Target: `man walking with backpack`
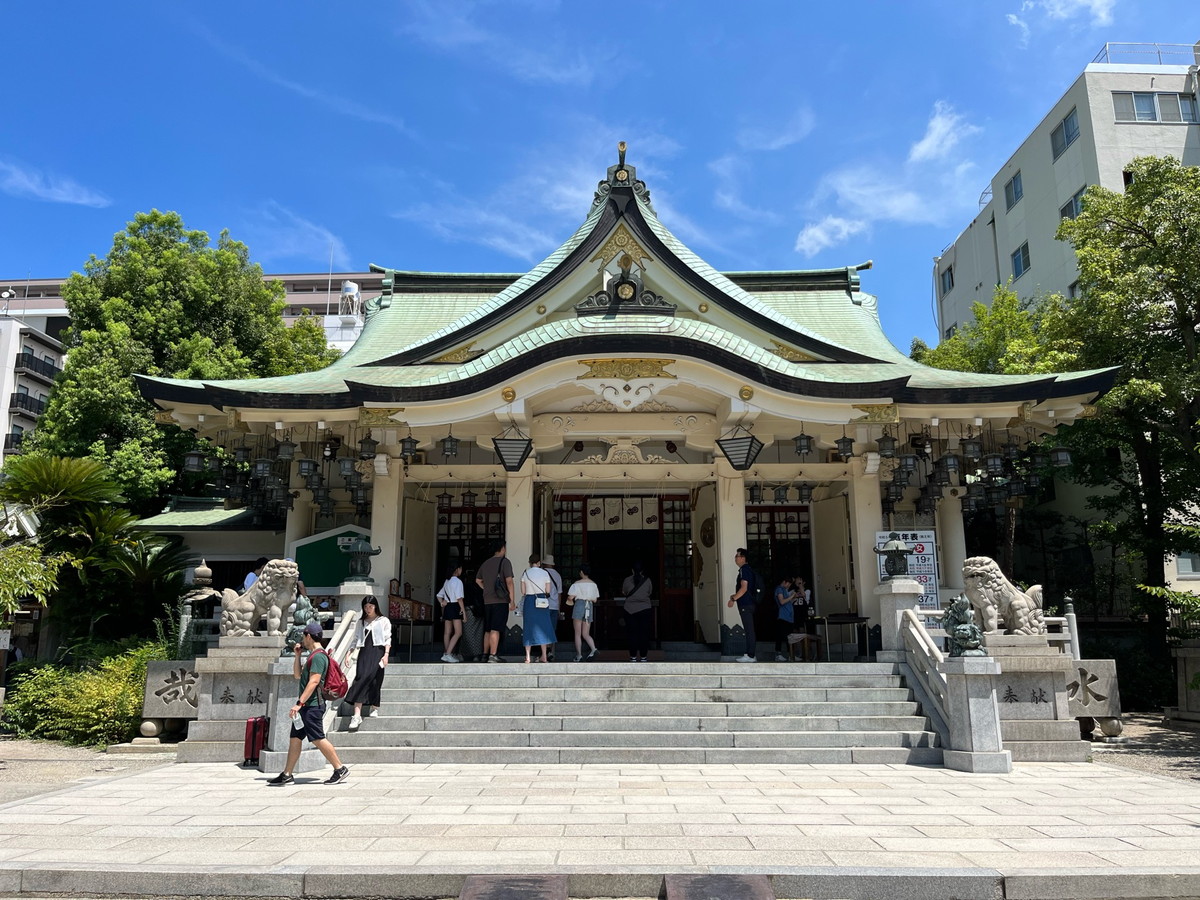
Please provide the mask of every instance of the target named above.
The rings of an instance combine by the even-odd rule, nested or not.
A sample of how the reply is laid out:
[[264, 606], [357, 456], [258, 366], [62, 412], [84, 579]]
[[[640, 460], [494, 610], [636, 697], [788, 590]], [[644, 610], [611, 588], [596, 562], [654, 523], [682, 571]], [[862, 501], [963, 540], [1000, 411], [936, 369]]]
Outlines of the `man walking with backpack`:
[[[321, 694], [322, 683], [330, 669], [331, 661], [322, 644], [323, 628], [319, 622], [309, 622], [304, 628], [302, 641], [294, 646], [294, 676], [301, 684], [298, 701], [290, 710], [292, 727], [284, 770], [266, 783], [275, 786], [295, 784], [292, 771], [299, 759], [303, 740], [307, 738], [322, 754], [334, 769], [333, 773], [324, 784], [341, 784], [348, 778], [349, 768], [341, 763], [335, 749], [325, 735], [323, 724], [325, 704]], [[305, 649], [310, 654], [302, 666], [301, 654]]]
[[756, 639], [754, 622], [755, 604], [758, 589], [757, 577], [747, 561], [747, 551], [740, 547], [735, 554], [735, 562], [738, 567], [736, 590], [730, 597], [727, 607], [737, 605], [746, 640], [746, 649], [744, 654], [736, 660], [739, 662], [748, 663], [757, 662], [756, 649]]

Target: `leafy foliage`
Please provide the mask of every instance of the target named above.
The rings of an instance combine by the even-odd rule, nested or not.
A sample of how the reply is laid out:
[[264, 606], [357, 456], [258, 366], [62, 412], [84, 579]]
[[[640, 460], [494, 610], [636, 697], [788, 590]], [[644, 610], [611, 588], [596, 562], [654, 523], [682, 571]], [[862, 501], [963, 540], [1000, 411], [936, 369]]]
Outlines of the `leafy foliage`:
[[78, 670], [58, 665], [43, 665], [31, 668], [14, 681], [5, 706], [5, 718], [22, 736], [63, 741], [71, 744], [98, 745], [127, 741], [135, 735], [141, 718], [148, 661], [168, 658], [164, 644], [146, 643]]
[[86, 456], [108, 465], [130, 501], [146, 512], [161, 506], [160, 499], [179, 483], [182, 455], [196, 445], [191, 434], [154, 425], [154, 408], [138, 393], [133, 374], [192, 379], [221, 379], [284, 375], [321, 368], [336, 358], [315, 318], [304, 317], [291, 329], [283, 323], [284, 290], [281, 282], [264, 283], [261, 267], [250, 262], [248, 248], [222, 231], [214, 246], [205, 232], [186, 229], [178, 213], [153, 211], [136, 215], [105, 258], [90, 257], [83, 273], [74, 273], [62, 288], [73, 325], [63, 337], [70, 352], [32, 441], [32, 453], [66, 456]]

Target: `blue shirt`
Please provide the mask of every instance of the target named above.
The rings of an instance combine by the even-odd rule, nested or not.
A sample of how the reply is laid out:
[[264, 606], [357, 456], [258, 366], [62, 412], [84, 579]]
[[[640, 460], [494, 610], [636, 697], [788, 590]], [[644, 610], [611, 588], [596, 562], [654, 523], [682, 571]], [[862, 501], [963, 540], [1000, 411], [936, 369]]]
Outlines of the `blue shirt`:
[[790, 593], [789, 589], [781, 585], [777, 586], [774, 593], [777, 607], [778, 619], [783, 621], [794, 622], [794, 607], [791, 601], [786, 599]]

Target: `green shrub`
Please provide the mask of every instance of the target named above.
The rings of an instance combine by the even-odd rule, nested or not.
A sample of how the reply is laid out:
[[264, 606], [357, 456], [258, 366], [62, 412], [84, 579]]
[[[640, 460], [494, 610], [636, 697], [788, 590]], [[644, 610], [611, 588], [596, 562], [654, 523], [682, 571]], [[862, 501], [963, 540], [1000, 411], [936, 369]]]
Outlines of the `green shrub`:
[[58, 665], [42, 665], [30, 671], [13, 684], [8, 696], [4, 717], [22, 736], [62, 741], [70, 744], [99, 745], [127, 741], [135, 735], [140, 722], [148, 661], [168, 658], [164, 647], [158, 643], [146, 643], [117, 655], [107, 657], [86, 668], [73, 669]]

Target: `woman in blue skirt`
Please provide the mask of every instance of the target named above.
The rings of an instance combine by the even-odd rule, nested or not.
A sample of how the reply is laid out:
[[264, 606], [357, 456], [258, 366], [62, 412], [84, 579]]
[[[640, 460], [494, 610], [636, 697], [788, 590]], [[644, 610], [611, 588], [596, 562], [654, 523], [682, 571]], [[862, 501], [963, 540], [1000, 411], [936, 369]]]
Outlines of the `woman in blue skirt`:
[[541, 649], [541, 657], [538, 662], [548, 662], [549, 646], [555, 642], [555, 619], [558, 612], [550, 610], [552, 581], [549, 573], [540, 566], [540, 555], [534, 554], [529, 557], [529, 567], [521, 575], [521, 591], [523, 595], [522, 613], [524, 618], [523, 639], [527, 663], [532, 663], [531, 648], [538, 645]]

